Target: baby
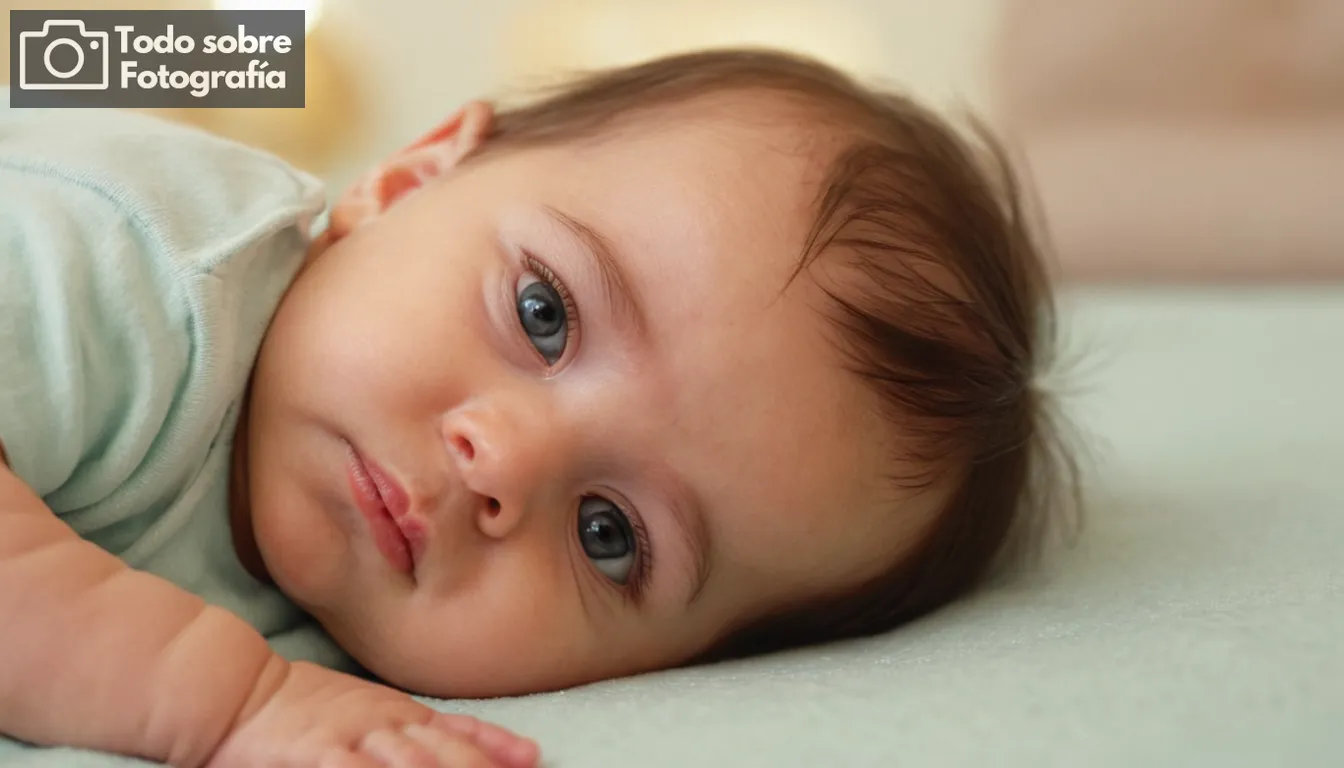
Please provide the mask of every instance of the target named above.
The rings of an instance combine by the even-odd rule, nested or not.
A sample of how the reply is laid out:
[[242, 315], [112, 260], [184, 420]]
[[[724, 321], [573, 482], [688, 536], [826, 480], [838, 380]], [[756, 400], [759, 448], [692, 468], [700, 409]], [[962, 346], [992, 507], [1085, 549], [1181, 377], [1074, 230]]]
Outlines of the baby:
[[973, 587], [1057, 485], [1045, 401], [1033, 384], [1049, 335], [1049, 287], [1003, 156], [988, 165], [944, 123], [904, 98], [872, 91], [815, 62], [765, 51], [706, 51], [591, 75], [531, 105], [502, 112], [474, 102], [369, 172], [327, 210], [318, 183], [268, 155], [132, 113], [10, 110], [0, 118], [0, 431], [7, 467], [0, 477], [0, 732], [26, 741], [122, 752], [182, 766], [532, 765], [536, 745], [476, 720], [440, 716], [405, 693], [472, 698], [542, 691], [698, 661], [884, 631], [941, 606]]

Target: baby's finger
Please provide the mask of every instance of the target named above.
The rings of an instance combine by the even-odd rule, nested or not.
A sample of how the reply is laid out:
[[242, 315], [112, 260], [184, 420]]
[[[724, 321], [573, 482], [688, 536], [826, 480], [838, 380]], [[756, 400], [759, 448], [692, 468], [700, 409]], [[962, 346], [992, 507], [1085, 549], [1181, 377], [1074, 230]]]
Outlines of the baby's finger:
[[379, 730], [366, 735], [359, 745], [360, 751], [376, 760], [384, 768], [458, 768], [455, 764], [441, 762], [433, 750], [402, 732], [386, 730]]
[[478, 746], [494, 760], [507, 768], [533, 768], [538, 761], [539, 749], [535, 742], [496, 725], [465, 715], [441, 713], [435, 716], [434, 724], [449, 731], [465, 737]]
[[435, 728], [414, 724], [406, 726], [404, 730], [406, 737], [416, 742], [434, 755], [438, 761], [433, 764], [444, 768], [501, 768], [498, 764], [488, 756], [486, 752], [463, 737]]

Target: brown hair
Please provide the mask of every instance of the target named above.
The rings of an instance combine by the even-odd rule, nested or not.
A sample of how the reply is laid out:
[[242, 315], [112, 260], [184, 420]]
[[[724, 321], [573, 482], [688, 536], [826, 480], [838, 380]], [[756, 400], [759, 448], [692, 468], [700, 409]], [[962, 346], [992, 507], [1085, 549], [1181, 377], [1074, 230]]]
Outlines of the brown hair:
[[831, 291], [833, 321], [852, 369], [880, 397], [888, 418], [914, 435], [913, 452], [927, 472], [891, 480], [904, 488], [930, 488], [939, 478], [951, 478], [950, 496], [915, 548], [893, 546], [894, 565], [878, 577], [846, 594], [825, 595], [750, 618], [723, 638], [702, 658], [734, 656], [884, 631], [946, 604], [978, 584], [995, 563], [1042, 540], [1042, 525], [1076, 509], [1077, 470], [1061, 440], [1053, 410], [1035, 380], [1053, 351], [1054, 317], [1047, 272], [1023, 216], [1022, 193], [1005, 153], [982, 126], [976, 126], [983, 153], [941, 119], [904, 96], [869, 89], [828, 65], [796, 55], [759, 48], [691, 52], [571, 79], [530, 104], [498, 111], [488, 146], [545, 144], [597, 136], [618, 117], [722, 91], [767, 91], [810, 106], [818, 121], [853, 138], [834, 160], [818, 197], [816, 219], [794, 278], [824, 253], [836, 253], [860, 274], [862, 290]]

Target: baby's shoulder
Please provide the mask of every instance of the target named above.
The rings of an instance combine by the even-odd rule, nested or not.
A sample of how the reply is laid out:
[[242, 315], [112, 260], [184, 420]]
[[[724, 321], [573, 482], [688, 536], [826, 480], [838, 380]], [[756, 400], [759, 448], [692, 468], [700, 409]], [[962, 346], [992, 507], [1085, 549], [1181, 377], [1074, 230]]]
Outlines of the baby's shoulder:
[[112, 110], [60, 109], [0, 109], [0, 186], [42, 188], [47, 202], [66, 200], [72, 218], [101, 215], [111, 211], [144, 241], [142, 247], [167, 256], [187, 271], [211, 272], [235, 253], [282, 230], [306, 226], [325, 206], [322, 183], [270, 154], [199, 130], [144, 114]]

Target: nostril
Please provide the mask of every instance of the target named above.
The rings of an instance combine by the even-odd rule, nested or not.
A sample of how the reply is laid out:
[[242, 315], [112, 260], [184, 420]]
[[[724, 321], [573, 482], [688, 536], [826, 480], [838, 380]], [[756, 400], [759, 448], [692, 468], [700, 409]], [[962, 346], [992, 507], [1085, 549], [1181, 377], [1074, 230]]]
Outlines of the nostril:
[[487, 514], [492, 517], [498, 515], [500, 508], [500, 502], [494, 498], [488, 498], [488, 505]]
[[470, 440], [461, 435], [455, 435], [450, 438], [450, 442], [453, 450], [464, 460], [469, 461], [474, 460], [474, 447]]

